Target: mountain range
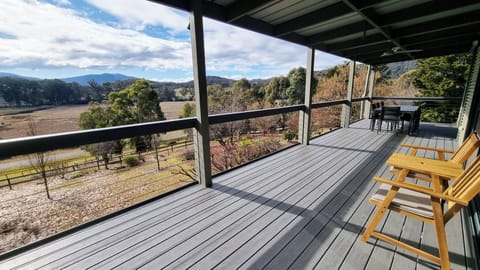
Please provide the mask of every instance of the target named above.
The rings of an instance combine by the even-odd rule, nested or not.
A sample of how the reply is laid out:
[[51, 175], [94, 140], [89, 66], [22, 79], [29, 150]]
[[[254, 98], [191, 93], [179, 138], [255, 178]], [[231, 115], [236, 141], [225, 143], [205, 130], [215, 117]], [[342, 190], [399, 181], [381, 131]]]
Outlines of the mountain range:
[[[68, 83], [75, 82], [86, 87], [89, 81], [94, 80], [100, 85], [106, 82], [112, 83], [118, 81], [134, 80], [138, 78], [116, 73], [115, 74], [109, 73], [105, 73], [101, 74], [89, 74], [75, 77], [61, 78], [59, 79]], [[416, 68], [416, 61], [407, 61], [405, 62], [388, 64], [389, 69], [392, 71], [391, 77], [396, 78], [405, 72], [412, 69]], [[193, 80], [186, 82], [152, 82], [158, 87], [163, 87], [171, 89], [180, 88], [193, 88]], [[223, 86], [221, 87], [230, 87], [236, 80], [215, 76], [207, 76], [207, 85], [211, 85], [218, 84]], [[40, 78], [30, 77], [20, 75], [11, 73], [0, 72], [0, 77], [10, 77], [21, 78], [31, 80], [41, 80]], [[249, 83], [260, 85], [266, 83], [270, 79], [251, 79]], [[324, 71], [316, 71], [314, 75], [318, 78], [321, 77]]]
[[92, 80], [96, 81], [98, 84], [102, 84], [106, 82], [112, 82], [126, 80], [133, 79], [137, 79], [134, 77], [128, 76], [121, 74], [116, 73], [114, 74], [108, 73], [105, 73], [101, 74], [90, 74], [79, 76], [74, 77], [62, 78], [60, 79], [68, 83], [76, 82], [81, 85], [88, 85], [88, 82]]

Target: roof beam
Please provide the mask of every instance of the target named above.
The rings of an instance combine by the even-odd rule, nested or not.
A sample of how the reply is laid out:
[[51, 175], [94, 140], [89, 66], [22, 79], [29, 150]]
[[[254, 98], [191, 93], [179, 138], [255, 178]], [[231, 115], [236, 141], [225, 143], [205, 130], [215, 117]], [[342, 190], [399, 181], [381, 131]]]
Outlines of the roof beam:
[[[440, 49], [436, 50], [433, 50], [429, 52], [420, 54], [415, 54], [413, 55], [417, 58], [415, 59], [421, 59], [430, 57], [434, 57], [444, 55], [456, 54], [460, 53], [464, 53], [468, 51], [470, 47], [466, 48], [462, 47], [449, 47], [447, 48]], [[393, 55], [395, 56], [380, 58], [381, 57], [377, 57], [370, 59], [363, 59], [363, 61], [360, 60], [359, 61], [368, 63], [372, 65], [375, 65], [388, 63], [406, 61], [411, 59], [407, 58], [406, 58], [399, 55]]]
[[[399, 49], [404, 49], [397, 41], [392, 38], [391, 33], [387, 30], [381, 27], [377, 21], [379, 20], [379, 16], [371, 9], [363, 10], [361, 10], [357, 7], [355, 2], [351, 0], [341, 0], [349, 6], [375, 28], [387, 39], [391, 41], [395, 46], [401, 48]], [[407, 55], [413, 59], [414, 59], [412, 55], [408, 54]]]
[[340, 16], [353, 12], [348, 6], [341, 2], [339, 2], [303, 15], [291, 20], [285, 22], [280, 24], [275, 27], [275, 32], [277, 37], [281, 37], [284, 35], [295, 31], [321, 22], [330, 20], [339, 16]]
[[[471, 42], [464, 41], [453, 44], [449, 44], [438, 47], [433, 47], [430, 49], [425, 50], [421, 52], [413, 52], [411, 53], [416, 59], [436, 56], [445, 55], [468, 52], [471, 46]], [[362, 55], [358, 61], [365, 62], [373, 65], [392, 62], [396, 62], [410, 60], [405, 54], [396, 54], [389, 56], [381, 57], [380, 58], [378, 54]]]
[[189, 11], [191, 10], [190, 6], [189, 1], [185, 1], [167, 0], [147, 0], [149, 1], [157, 3], [168, 6], [182, 10]]
[[[337, 17], [354, 12], [349, 6], [341, 2], [339, 2], [326, 7], [325, 7], [301, 16], [295, 19], [279, 24], [276, 28], [276, 32], [278, 37], [280, 37], [287, 33], [295, 31], [312, 25], [330, 20]], [[355, 4], [358, 9], [361, 10], [367, 9], [376, 4], [383, 1], [377, 0], [352, 0], [351, 2]], [[319, 38], [322, 37], [319, 35], [315, 35]], [[317, 41], [318, 44], [321, 41]]]
[[478, 4], [478, 0], [457, 0], [453, 1], [432, 1], [424, 3], [388, 14], [388, 16], [384, 16], [378, 22], [381, 26], [385, 26], [400, 22], [418, 18], [426, 16], [430, 16], [433, 14], [449, 11], [471, 5]]
[[226, 16], [227, 22], [232, 22], [244, 16], [246, 16], [251, 12], [259, 9], [263, 7], [268, 5], [273, 2], [276, 2], [276, 0], [257, 0], [253, 1], [238, 1], [234, 2], [226, 7]]
[[447, 39], [452, 38], [460, 38], [464, 36], [471, 36], [474, 32], [480, 33], [480, 23], [474, 24], [456, 28], [453, 28], [441, 31], [433, 32], [425, 34], [402, 38], [398, 41], [407, 47], [414, 45], [423, 43], [425, 40], [432, 41], [438, 41]]
[[311, 47], [324, 42], [331, 39], [336, 38], [339, 36], [346, 36], [360, 32], [366, 32], [374, 27], [364, 21], [364, 23], [360, 22], [357, 22], [341, 27], [326, 31], [310, 36], [307, 40], [307, 44]]
[[373, 52], [383, 52], [392, 48], [392, 44], [390, 42], [387, 42], [383, 43], [379, 43], [374, 45], [358, 48], [351, 49], [347, 50], [343, 50], [339, 52], [342, 56], [350, 58], [354, 60], [356, 55], [369, 54]]
[[380, 34], [375, 34], [366, 37], [358, 38], [336, 43], [328, 44], [327, 47], [328, 50], [334, 52], [338, 52], [342, 50], [352, 49], [357, 48], [364, 47], [380, 43], [384, 43], [389, 41], [382, 35]]
[[398, 29], [393, 31], [393, 34], [398, 38], [406, 37], [410, 36], [419, 35], [426, 33], [437, 31], [441, 31], [447, 29], [451, 29], [452, 27], [478, 23], [480, 22], [480, 11], [476, 10], [465, 14], [447, 17], [445, 18], [439, 19], [424, 23], [421, 23]]

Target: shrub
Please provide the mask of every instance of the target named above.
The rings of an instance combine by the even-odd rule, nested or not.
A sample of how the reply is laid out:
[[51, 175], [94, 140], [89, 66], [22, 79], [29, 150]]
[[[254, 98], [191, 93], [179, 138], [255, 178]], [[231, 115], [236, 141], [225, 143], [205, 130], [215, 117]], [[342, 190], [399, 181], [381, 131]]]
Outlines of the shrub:
[[185, 150], [183, 154], [184, 155], [184, 159], [187, 160], [194, 160], [195, 158], [195, 151], [192, 149], [187, 149], [189, 150]]
[[282, 135], [283, 139], [288, 140], [286, 141], [290, 142], [296, 138], [297, 134], [296, 134], [293, 132], [289, 130], [285, 130], [287, 131], [284, 131]]
[[126, 157], [125, 156], [124, 162], [125, 160], [125, 164], [129, 167], [133, 167], [139, 165], [139, 158], [136, 156], [131, 155]]
[[71, 174], [70, 179], [73, 179], [78, 178], [84, 176], [84, 173], [81, 171], [76, 171]]

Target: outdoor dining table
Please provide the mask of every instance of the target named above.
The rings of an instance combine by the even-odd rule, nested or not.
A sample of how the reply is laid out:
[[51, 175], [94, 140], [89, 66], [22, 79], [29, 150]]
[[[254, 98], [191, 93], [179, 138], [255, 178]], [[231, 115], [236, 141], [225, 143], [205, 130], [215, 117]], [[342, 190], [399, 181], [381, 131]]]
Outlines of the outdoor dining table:
[[[420, 106], [408, 105], [384, 105], [384, 107], [400, 107], [400, 111], [403, 116], [408, 115], [409, 123], [408, 131], [408, 135], [412, 135], [416, 132], [419, 127], [420, 119]], [[377, 111], [381, 113], [381, 108], [375, 108], [375, 111]]]

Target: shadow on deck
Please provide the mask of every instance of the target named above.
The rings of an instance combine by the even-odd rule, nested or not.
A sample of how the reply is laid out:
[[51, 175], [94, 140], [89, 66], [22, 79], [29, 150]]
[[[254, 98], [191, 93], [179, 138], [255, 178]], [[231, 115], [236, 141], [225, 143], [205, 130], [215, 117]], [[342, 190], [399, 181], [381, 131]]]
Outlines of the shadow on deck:
[[[214, 178], [213, 187], [209, 189], [193, 186], [143, 206], [41, 246], [4, 261], [2, 269], [17, 266], [28, 268], [139, 268], [152, 269], [169, 268], [182, 269], [186, 268], [205, 269], [213, 268], [284, 269], [439, 269], [436, 265], [382, 242], [372, 240], [367, 244], [359, 241], [359, 237], [375, 208], [367, 202], [376, 185], [371, 179], [375, 175], [391, 177], [385, 164], [386, 159], [394, 152], [403, 152], [407, 150], [399, 147], [400, 142], [450, 149], [455, 149], [456, 129], [449, 126], [422, 123], [420, 131], [417, 137], [383, 132], [378, 134], [368, 130], [368, 121], [359, 121], [347, 129], [341, 129], [312, 140], [309, 146], [296, 146]], [[436, 250], [435, 233], [422, 223], [393, 213], [388, 215], [381, 224], [381, 230], [395, 237], [399, 237], [426, 250]], [[460, 215], [446, 226], [452, 269], [470, 269], [470, 255], [464, 235], [463, 222]], [[419, 155], [432, 155], [420, 151]]]

